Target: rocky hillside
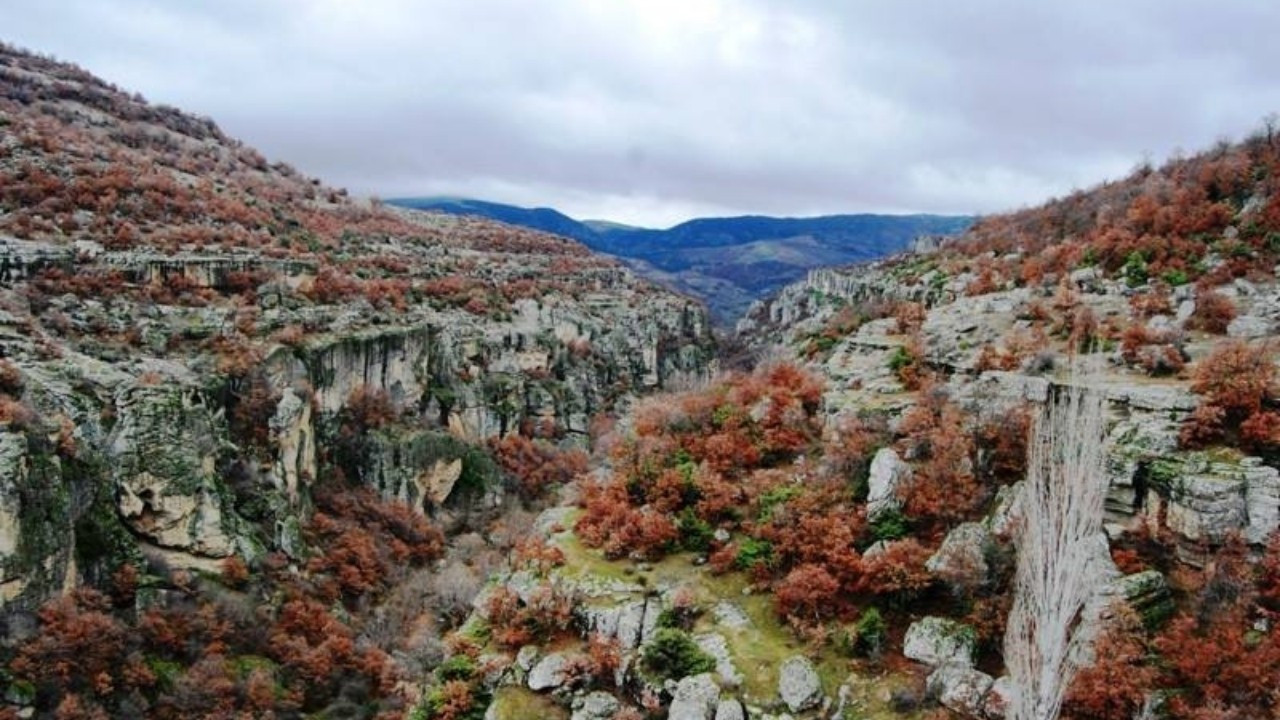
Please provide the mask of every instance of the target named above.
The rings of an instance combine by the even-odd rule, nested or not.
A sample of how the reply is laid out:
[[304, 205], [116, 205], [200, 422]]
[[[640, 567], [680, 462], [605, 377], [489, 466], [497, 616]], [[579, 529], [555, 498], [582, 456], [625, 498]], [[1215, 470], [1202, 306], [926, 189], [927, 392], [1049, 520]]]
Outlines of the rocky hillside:
[[1061, 717], [1083, 720], [1266, 718], [1280, 710], [1272, 683], [1280, 663], [1280, 390], [1274, 353], [1280, 295], [1275, 264], [1280, 221], [1280, 150], [1264, 134], [1023, 213], [988, 218], [958, 241], [870, 265], [817, 271], [757, 308], [739, 328], [761, 363], [758, 369], [643, 402], [596, 442], [598, 469], [535, 524], [540, 534], [479, 598], [461, 631], [475, 672], [460, 680], [438, 672], [428, 708], [445, 709], [448, 696], [487, 706], [491, 717], [632, 718], [1003, 718], [1020, 695], [1005, 645], [1021, 539], [1041, 529], [1026, 526], [1029, 435], [1041, 410], [1075, 386], [1103, 398], [1105, 499], [1096, 530], [1080, 541], [1079, 557], [1095, 581], [1067, 628], [1073, 673]]
[[[379, 654], [401, 646], [394, 632], [374, 641], [366, 615], [405, 574], [444, 553], [434, 524], [454, 536], [476, 529], [542, 490], [507, 469], [585, 445], [593, 418], [670, 383], [703, 376], [715, 366], [705, 310], [694, 302], [661, 290], [567, 239], [492, 222], [393, 209], [352, 199], [225, 136], [213, 122], [143, 101], [72, 66], [0, 45], [0, 606], [8, 623], [3, 652], [19, 654], [6, 698], [25, 712], [75, 706], [57, 716], [228, 717], [180, 694], [209, 682], [190, 673], [216, 668], [241, 690], [238, 707], [295, 716], [337, 703], [345, 678], [379, 667], [359, 704], [371, 713], [404, 705], [405, 668]], [[59, 629], [96, 618], [105, 623], [99, 677], [66, 667]], [[221, 625], [204, 648], [168, 646], [140, 629], [144, 622], [188, 623], [197, 611]], [[319, 636], [286, 621], [289, 598], [318, 604]], [[259, 658], [267, 695], [251, 704], [240, 657]], [[282, 637], [226, 639], [230, 626], [250, 633], [255, 613]], [[349, 633], [356, 655], [305, 645]], [[209, 603], [231, 591], [248, 615], [229, 617]], [[40, 611], [42, 634], [33, 634], [31, 610], [73, 588], [71, 599]], [[339, 599], [349, 610], [331, 618], [325, 607]]]

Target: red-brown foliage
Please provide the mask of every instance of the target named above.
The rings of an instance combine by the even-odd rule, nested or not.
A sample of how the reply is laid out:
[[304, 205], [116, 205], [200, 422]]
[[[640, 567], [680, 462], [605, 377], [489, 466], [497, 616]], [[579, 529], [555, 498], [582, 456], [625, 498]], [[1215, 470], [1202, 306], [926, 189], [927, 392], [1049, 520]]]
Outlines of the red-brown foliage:
[[1117, 620], [1097, 639], [1094, 652], [1097, 659], [1094, 665], [1080, 671], [1073, 681], [1064, 704], [1063, 720], [1132, 720], [1142, 707], [1148, 692], [1155, 687], [1158, 672], [1147, 663], [1147, 652], [1142, 639], [1142, 628], [1130, 611], [1118, 613]]
[[126, 627], [110, 613], [110, 603], [104, 595], [89, 589], [81, 589], [70, 595], [53, 600], [40, 609], [39, 616], [42, 632], [21, 648], [10, 666], [17, 677], [25, 679], [48, 691], [56, 690], [63, 693], [109, 694], [125, 680], [120, 674], [124, 667]]
[[923, 304], [912, 302], [904, 302], [897, 305], [894, 312], [898, 333], [911, 335], [919, 332], [926, 317], [926, 310]]
[[912, 538], [889, 542], [881, 552], [863, 560], [863, 573], [862, 590], [875, 594], [895, 596], [907, 600], [924, 591], [932, 584], [933, 579], [924, 564], [933, 552]]
[[580, 450], [562, 450], [543, 440], [532, 440], [517, 433], [490, 442], [496, 460], [506, 473], [515, 479], [521, 495], [528, 500], [542, 497], [549, 489], [566, 483], [587, 470], [588, 460], [586, 453]]
[[1188, 328], [1216, 334], [1221, 334], [1225, 333], [1231, 321], [1235, 319], [1237, 313], [1235, 305], [1229, 298], [1215, 291], [1202, 289], [1196, 294], [1194, 311], [1186, 324]]
[[778, 613], [784, 616], [794, 616], [807, 621], [817, 622], [835, 612], [840, 588], [839, 582], [822, 566], [814, 564], [804, 564], [796, 567], [779, 583], [775, 590]]
[[1198, 363], [1193, 374], [1192, 390], [1205, 398], [1182, 430], [1181, 439], [1184, 445], [1198, 447], [1215, 441], [1262, 449], [1273, 447], [1280, 443], [1280, 436], [1275, 432], [1280, 425], [1271, 408], [1275, 398], [1276, 367], [1267, 348], [1251, 346], [1244, 341], [1232, 340], [1218, 345], [1209, 356]]
[[419, 566], [439, 556], [443, 548], [443, 536], [424, 517], [402, 503], [381, 501], [369, 490], [362, 489], [333, 493], [317, 493], [318, 508], [305, 534], [320, 551], [308, 562], [307, 569], [323, 578], [318, 584], [320, 592], [329, 598], [353, 602], [366, 595], [379, 593], [411, 567]]
[[985, 498], [987, 492], [978, 482], [972, 469], [973, 439], [965, 430], [964, 417], [957, 408], [942, 396], [934, 393], [926, 393], [922, 400], [904, 416], [898, 430], [903, 436], [898, 445], [902, 456], [917, 459], [913, 476], [899, 491], [907, 515], [919, 520], [926, 531], [939, 532], [942, 528], [968, 517]]

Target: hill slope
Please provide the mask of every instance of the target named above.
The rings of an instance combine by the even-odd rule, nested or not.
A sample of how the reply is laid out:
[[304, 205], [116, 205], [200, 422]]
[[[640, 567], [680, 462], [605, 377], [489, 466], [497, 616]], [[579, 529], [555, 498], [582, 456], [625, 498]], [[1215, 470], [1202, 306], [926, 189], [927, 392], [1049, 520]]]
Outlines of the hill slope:
[[[402, 717], [422, 700], [418, 688], [440, 659], [441, 634], [523, 532], [521, 507], [583, 466], [580, 451], [595, 416], [679, 376], [704, 374], [713, 360], [705, 312], [696, 302], [664, 291], [570, 239], [486, 220], [424, 213], [356, 201], [224, 135], [212, 121], [146, 102], [69, 65], [0, 45], [0, 629], [0, 717]], [[535, 479], [514, 471], [515, 459], [559, 462]]]
[[958, 234], [970, 225], [972, 217], [921, 215], [894, 216], [865, 214], [794, 218], [752, 216], [695, 219], [664, 230], [629, 227], [601, 221], [578, 221], [549, 208], [530, 209], [476, 200], [445, 198], [407, 198], [388, 201], [393, 204], [460, 215], [476, 215], [549, 232], [578, 240], [595, 250], [614, 255], [645, 276], [706, 301], [718, 324], [731, 324], [755, 301], [802, 277], [811, 268], [869, 260], [898, 252], [920, 235]]

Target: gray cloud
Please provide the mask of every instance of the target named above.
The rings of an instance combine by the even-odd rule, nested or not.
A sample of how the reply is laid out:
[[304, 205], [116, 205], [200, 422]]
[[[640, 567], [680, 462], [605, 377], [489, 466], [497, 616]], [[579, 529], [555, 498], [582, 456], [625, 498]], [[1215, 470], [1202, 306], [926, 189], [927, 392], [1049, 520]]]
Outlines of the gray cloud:
[[723, 0], [431, 0], [239, 0], [175, 2], [163, 0], [11, 0], [0, 5], [3, 39], [74, 62], [126, 88], [216, 119], [231, 134], [328, 181], [379, 195], [464, 194], [517, 203], [551, 205], [580, 216], [662, 225], [700, 214], [872, 211], [986, 212], [1021, 206], [1123, 174], [1144, 156], [1159, 160], [1178, 148], [1198, 149], [1223, 136], [1241, 137], [1280, 106], [1280, 49], [1267, 35], [1280, 24], [1280, 6], [1268, 0], [1023, 2], [971, 0], [962, 3]]

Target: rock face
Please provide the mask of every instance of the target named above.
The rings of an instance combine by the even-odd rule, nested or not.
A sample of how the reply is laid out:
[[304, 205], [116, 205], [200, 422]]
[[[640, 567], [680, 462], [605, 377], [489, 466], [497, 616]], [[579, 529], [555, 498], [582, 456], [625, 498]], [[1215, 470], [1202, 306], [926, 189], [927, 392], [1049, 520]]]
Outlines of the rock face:
[[[849, 268], [817, 270], [756, 308], [739, 326], [749, 343], [803, 345], [823, 333], [842, 308], [890, 306], [900, 302], [920, 303], [926, 310], [921, 332], [927, 363], [948, 377], [946, 388], [952, 400], [982, 416], [996, 416], [1021, 404], [1046, 402], [1058, 381], [1051, 375], [1055, 354], [1024, 358], [1019, 369], [978, 371], [979, 352], [1034, 335], [1033, 307], [1047, 302], [1048, 294], [1005, 283], [1005, 288], [970, 296], [971, 273], [949, 278], [936, 269], [933, 258], [923, 255]], [[1257, 546], [1280, 525], [1280, 473], [1259, 458], [1228, 453], [1197, 453], [1180, 450], [1179, 431], [1201, 400], [1181, 382], [1145, 377], [1133, 369], [1117, 368], [1123, 361], [1118, 352], [1091, 383], [1108, 398], [1111, 417], [1110, 490], [1107, 505], [1107, 528], [1113, 535], [1162, 522], [1191, 548], [1201, 542], [1217, 543], [1236, 532]], [[893, 318], [868, 321], [843, 338], [828, 336], [813, 364], [833, 381], [824, 398], [836, 416], [872, 406], [894, 419], [912, 402], [898, 399], [903, 388], [886, 368], [901, 343]], [[1236, 303], [1239, 313], [1228, 330], [1235, 337], [1257, 339], [1274, 336], [1280, 326], [1277, 285], [1238, 281], [1218, 289]], [[1075, 302], [1097, 316], [1133, 321], [1129, 300], [1134, 289], [1095, 268], [1080, 268], [1061, 279], [1075, 294]], [[869, 479], [868, 514], [873, 516], [892, 506], [898, 466], [890, 450], [882, 450], [874, 457]], [[1145, 320], [1154, 333], [1181, 333], [1195, 305], [1189, 286], [1171, 293], [1178, 310]], [[990, 529], [998, 536], [1007, 535], [1010, 506], [998, 514]], [[1186, 348], [1194, 361], [1208, 354], [1207, 342]]]
[[[296, 290], [313, 267], [277, 263], [250, 253], [222, 263], [190, 253], [152, 262], [135, 253], [78, 254], [56, 244], [0, 243], [0, 256], [41, 267], [68, 265], [68, 272], [83, 272], [85, 263], [125, 268], [125, 279], [178, 275], [215, 293], [231, 274], [281, 274], [261, 287], [253, 311], [263, 329], [250, 363], [229, 375], [205, 346], [235, 336], [236, 309], [215, 301], [201, 307], [154, 304], [144, 311], [125, 297], [110, 304], [64, 294], [51, 302], [85, 335], [74, 335], [53, 354], [37, 347], [30, 332], [6, 330], [8, 321], [29, 329], [37, 318], [0, 315], [0, 355], [13, 363], [24, 379], [23, 403], [48, 425], [28, 432], [0, 428], [0, 567], [0, 599], [29, 609], [81, 574], [98, 575], [145, 550], [174, 567], [216, 571], [222, 559], [234, 553], [251, 559], [277, 549], [298, 558], [305, 550], [301, 528], [309, 512], [312, 483], [338, 463], [346, 477], [425, 512], [446, 513], [450, 507], [492, 507], [501, 501], [496, 468], [474, 446], [527, 424], [559, 429], [572, 443], [586, 434], [591, 416], [672, 380], [706, 373], [714, 368], [706, 312], [689, 301], [642, 286], [622, 268], [590, 265], [575, 280], [590, 290], [515, 299], [508, 314], [487, 317], [421, 302], [396, 312], [359, 303], [309, 304]], [[357, 444], [335, 450], [344, 408], [356, 390], [382, 392], [411, 421], [365, 433]], [[143, 329], [138, 350], [105, 352], [88, 333], [91, 326], [130, 328], [136, 321]], [[47, 441], [62, 417], [72, 430], [77, 460], [70, 465]], [[267, 329], [310, 327], [287, 345], [265, 340]], [[93, 527], [91, 549], [73, 531]], [[75, 565], [77, 555], [96, 565]], [[416, 258], [429, 266], [434, 254]]]
[[822, 702], [823, 694], [820, 678], [814, 665], [804, 656], [794, 656], [784, 661], [780, 669], [778, 691], [782, 700], [792, 712], [800, 712], [815, 707]]
[[116, 403], [121, 418], [110, 442], [119, 496], [119, 514], [133, 531], [159, 546], [199, 556], [219, 558], [228, 556], [234, 548], [232, 539], [236, 533], [233, 516], [224, 508], [217, 468], [221, 430], [220, 421], [208, 398], [196, 388], [170, 383], [151, 386], [138, 385], [122, 390]]
[[903, 653], [905, 657], [933, 666], [948, 664], [969, 667], [973, 665], [975, 646], [975, 637], [972, 629], [965, 625], [946, 618], [930, 616], [913, 623], [908, 629], [905, 636]]
[[717, 708], [720, 690], [710, 674], [705, 673], [681, 679], [675, 689], [668, 712], [668, 720], [711, 720]]

